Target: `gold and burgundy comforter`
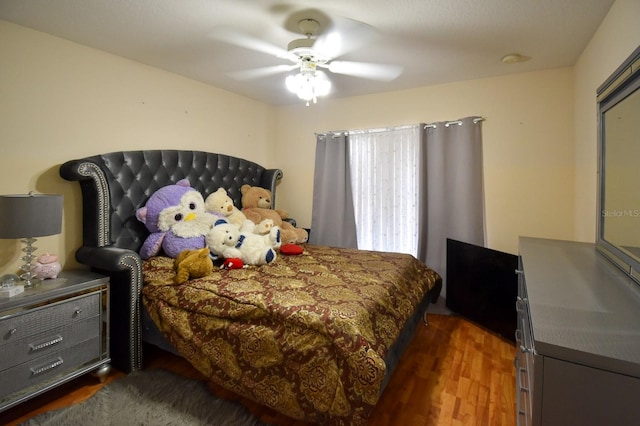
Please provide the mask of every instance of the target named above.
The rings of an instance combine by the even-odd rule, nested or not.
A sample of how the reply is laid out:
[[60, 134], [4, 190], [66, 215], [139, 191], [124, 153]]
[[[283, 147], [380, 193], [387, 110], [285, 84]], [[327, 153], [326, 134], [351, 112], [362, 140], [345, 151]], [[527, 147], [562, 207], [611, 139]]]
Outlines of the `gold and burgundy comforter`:
[[385, 356], [406, 322], [428, 291], [435, 286], [440, 276], [410, 255], [374, 252], [305, 245], [303, 254], [295, 256], [280, 255], [273, 264], [233, 270], [215, 270], [211, 275], [179, 285], [174, 284], [173, 258], [155, 257], [145, 262], [144, 273], [143, 304], [160, 330], [184, 357], [213, 382], [295, 418], [323, 424], [364, 424], [377, 400], [386, 371]]

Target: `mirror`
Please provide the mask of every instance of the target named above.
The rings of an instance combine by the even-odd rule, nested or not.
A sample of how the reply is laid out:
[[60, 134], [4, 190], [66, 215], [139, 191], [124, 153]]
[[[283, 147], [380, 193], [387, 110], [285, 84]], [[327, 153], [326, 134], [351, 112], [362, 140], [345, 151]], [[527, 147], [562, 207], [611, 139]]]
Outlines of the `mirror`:
[[640, 51], [640, 46], [607, 80], [598, 90], [599, 138], [599, 184], [598, 207], [598, 236], [596, 244], [598, 250], [611, 260], [630, 276], [640, 283]]

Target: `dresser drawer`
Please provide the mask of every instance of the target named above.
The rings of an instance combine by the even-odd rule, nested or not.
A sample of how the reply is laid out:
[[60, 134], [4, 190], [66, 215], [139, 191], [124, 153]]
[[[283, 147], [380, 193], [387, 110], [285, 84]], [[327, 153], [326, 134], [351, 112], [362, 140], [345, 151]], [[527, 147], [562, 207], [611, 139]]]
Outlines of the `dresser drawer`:
[[18, 340], [13, 340], [8, 344], [0, 346], [0, 371], [2, 371], [25, 362], [30, 362], [30, 360], [53, 352], [60, 351], [79, 344], [101, 334], [101, 319], [97, 316], [92, 317], [81, 321], [75, 321], [71, 324], [52, 329], [45, 332], [41, 333]]
[[99, 336], [95, 336], [94, 338], [69, 348], [30, 360], [7, 370], [0, 372], [0, 400], [19, 390], [22, 390], [38, 384], [46, 380], [78, 368], [86, 364], [100, 359], [101, 351], [101, 340]]
[[50, 330], [76, 322], [82, 321], [95, 316], [99, 316], [101, 308], [101, 297], [100, 293], [92, 293], [29, 310], [24, 313], [19, 313], [0, 319], [0, 345], [5, 345], [24, 338], [40, 334], [44, 331]]

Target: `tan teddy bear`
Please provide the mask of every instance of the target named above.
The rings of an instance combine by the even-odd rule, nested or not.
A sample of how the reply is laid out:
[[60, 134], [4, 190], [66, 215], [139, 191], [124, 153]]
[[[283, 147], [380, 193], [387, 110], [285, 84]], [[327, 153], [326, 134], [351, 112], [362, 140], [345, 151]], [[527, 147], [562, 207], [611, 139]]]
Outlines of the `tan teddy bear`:
[[247, 219], [243, 213], [238, 208], [234, 206], [233, 201], [228, 195], [226, 190], [223, 188], [218, 188], [218, 190], [210, 194], [205, 200], [205, 208], [207, 212], [220, 214], [224, 216], [228, 222], [235, 225], [240, 228]]
[[308, 234], [306, 230], [295, 227], [290, 223], [284, 220], [288, 218], [288, 214], [283, 210], [277, 210], [271, 209], [271, 192], [264, 188], [246, 184], [241, 187], [243, 212], [245, 216], [255, 224], [259, 224], [266, 219], [272, 219], [274, 226], [280, 227], [282, 244], [294, 243], [294, 244], [307, 242], [308, 238]]
[[181, 284], [192, 278], [200, 278], [211, 274], [213, 270], [213, 263], [210, 257], [210, 252], [208, 248], [201, 248], [203, 249], [193, 250], [188, 249], [181, 252], [174, 261], [174, 269], [176, 272], [174, 279], [175, 284]]

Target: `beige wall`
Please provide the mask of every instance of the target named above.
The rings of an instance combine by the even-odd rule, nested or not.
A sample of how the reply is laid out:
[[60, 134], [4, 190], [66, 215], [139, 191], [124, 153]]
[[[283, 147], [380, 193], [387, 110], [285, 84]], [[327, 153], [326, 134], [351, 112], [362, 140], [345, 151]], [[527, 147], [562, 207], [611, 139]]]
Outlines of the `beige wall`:
[[596, 90], [608, 77], [640, 44], [640, 29], [638, 25], [638, 17], [640, 17], [640, 0], [617, 0], [575, 66], [575, 82], [576, 92], [574, 108], [575, 112], [576, 169], [575, 214], [575, 239], [582, 241], [594, 241], [596, 234], [597, 142]]
[[488, 247], [516, 254], [518, 235], [532, 235], [557, 238], [573, 238], [574, 153], [573, 148], [573, 84], [572, 69], [565, 68], [539, 72], [517, 74], [504, 77], [484, 79], [339, 100], [323, 100], [310, 107], [282, 107], [277, 110], [277, 152], [288, 152], [287, 156], [281, 155], [285, 174], [277, 200], [304, 226], [310, 226], [311, 219], [315, 132], [332, 130], [387, 126], [455, 119], [473, 115], [483, 116], [486, 120], [483, 124], [487, 237]]
[[[81, 243], [80, 227], [81, 219], [79, 184], [62, 180], [58, 174], [58, 166], [65, 161], [83, 156], [126, 149], [181, 148], [211, 151], [246, 157], [266, 166], [272, 166], [276, 161], [271, 145], [274, 137], [274, 110], [270, 106], [147, 66], [8, 23], [0, 20], [0, 141], [2, 148], [0, 155], [0, 194], [25, 193], [31, 190], [44, 193], [62, 193], [65, 197], [62, 235], [38, 239], [39, 254], [46, 251], [61, 255], [65, 267], [77, 266], [73, 257], [75, 250]], [[20, 262], [19, 242], [11, 240], [0, 240], [0, 274], [15, 272]]]

